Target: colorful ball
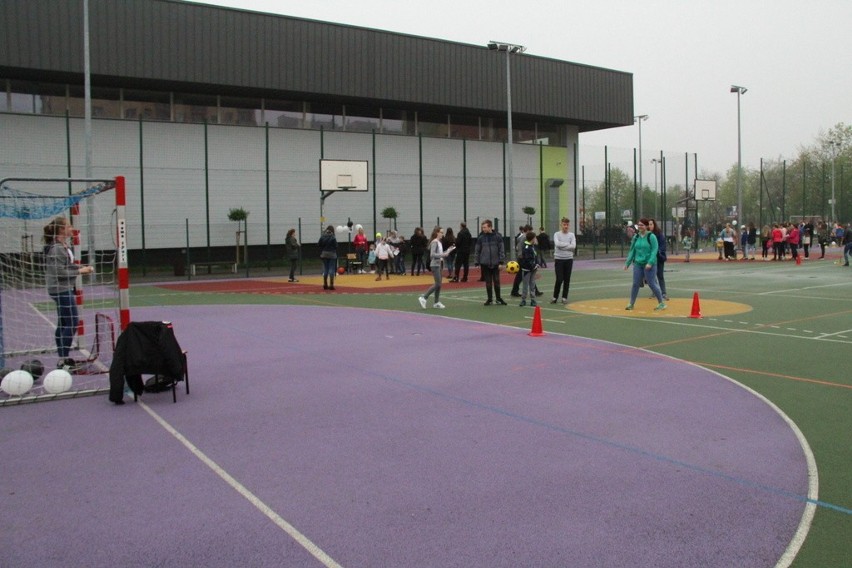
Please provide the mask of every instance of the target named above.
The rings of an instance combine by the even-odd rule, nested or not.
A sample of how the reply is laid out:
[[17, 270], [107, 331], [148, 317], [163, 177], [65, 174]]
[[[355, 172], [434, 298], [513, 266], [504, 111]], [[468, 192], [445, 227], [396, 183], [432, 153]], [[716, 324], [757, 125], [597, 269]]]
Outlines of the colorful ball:
[[342, 266], [337, 269], [338, 274], [343, 275], [345, 272], [345, 267]]
[[73, 381], [71, 374], [63, 369], [58, 369], [50, 371], [45, 377], [43, 384], [44, 389], [47, 393], [56, 394], [62, 393], [67, 391], [71, 388]]
[[515, 274], [519, 272], [520, 268], [519, 262], [515, 261], [509, 261], [506, 265], [506, 269], [507, 273], [511, 274]]
[[33, 387], [33, 378], [31, 374], [22, 370], [17, 370], [9, 373], [4, 377], [0, 383], [0, 389], [10, 395], [16, 396], [20, 396], [28, 392]]

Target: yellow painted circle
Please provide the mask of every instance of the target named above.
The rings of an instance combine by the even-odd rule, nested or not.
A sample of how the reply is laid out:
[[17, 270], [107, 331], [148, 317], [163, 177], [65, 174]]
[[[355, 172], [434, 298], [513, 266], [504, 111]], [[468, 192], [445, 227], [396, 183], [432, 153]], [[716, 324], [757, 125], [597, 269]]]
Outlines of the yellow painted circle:
[[[671, 298], [667, 303], [667, 309], [659, 311], [654, 311], [658, 304], [655, 299], [641, 298], [636, 301], [633, 310], [624, 310], [630, 298], [610, 298], [575, 302], [569, 303], [568, 308], [576, 312], [600, 315], [615, 315], [633, 317], [691, 317], [693, 305], [693, 298], [689, 298]], [[718, 300], [703, 300], [699, 297], [699, 311], [702, 317], [713, 317], [724, 316], [748, 312], [753, 309], [750, 305], [734, 302]]]

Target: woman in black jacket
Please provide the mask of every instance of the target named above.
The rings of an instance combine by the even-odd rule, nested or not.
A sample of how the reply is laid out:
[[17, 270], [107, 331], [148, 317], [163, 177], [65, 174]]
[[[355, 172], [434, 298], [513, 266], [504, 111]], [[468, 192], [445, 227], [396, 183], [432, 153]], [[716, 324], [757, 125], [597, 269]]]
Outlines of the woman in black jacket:
[[424, 264], [423, 257], [429, 244], [422, 228], [417, 226], [409, 242], [412, 253], [412, 258], [411, 275], [414, 276], [416, 271], [416, 275], [420, 276], [421, 270], [426, 273], [426, 268]]
[[319, 240], [318, 244], [320, 251], [320, 255], [323, 265], [323, 290], [335, 290], [334, 285], [334, 280], [336, 272], [337, 248], [337, 241], [335, 235], [335, 231], [333, 225], [328, 225], [324, 233]]

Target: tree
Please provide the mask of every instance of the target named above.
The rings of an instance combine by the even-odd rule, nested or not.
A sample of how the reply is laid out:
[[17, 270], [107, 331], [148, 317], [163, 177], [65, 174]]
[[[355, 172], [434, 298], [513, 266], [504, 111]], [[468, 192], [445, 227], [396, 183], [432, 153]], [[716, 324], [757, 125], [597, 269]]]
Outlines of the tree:
[[391, 221], [394, 220], [394, 227], [395, 225], [395, 221], [398, 217], [398, 213], [394, 207], [386, 207], [381, 211], [381, 215], [383, 218], [388, 219], [388, 231], [392, 230], [391, 229]]
[[236, 234], [236, 246], [235, 255], [236, 261], [239, 265], [240, 259], [240, 240], [242, 235], [245, 235], [247, 228], [247, 218], [250, 213], [241, 207], [239, 208], [234, 208], [230, 209], [227, 216], [230, 221], [233, 221], [238, 223]]
[[522, 208], [522, 212], [527, 215], [527, 224], [528, 226], [532, 226], [532, 216], [536, 214], [536, 209], [530, 206], [526, 206]]

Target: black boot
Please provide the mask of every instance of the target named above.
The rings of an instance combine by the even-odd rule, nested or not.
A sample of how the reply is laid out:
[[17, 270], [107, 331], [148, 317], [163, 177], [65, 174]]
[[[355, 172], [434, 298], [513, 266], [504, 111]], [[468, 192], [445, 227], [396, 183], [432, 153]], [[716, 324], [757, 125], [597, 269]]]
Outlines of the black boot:
[[323, 278], [323, 289], [326, 290], [328, 289], [328, 285], [327, 280], [328, 282], [328, 277], [324, 275]]
[[335, 290], [334, 283], [334, 276], [332, 275], [330, 279], [329, 290]]

